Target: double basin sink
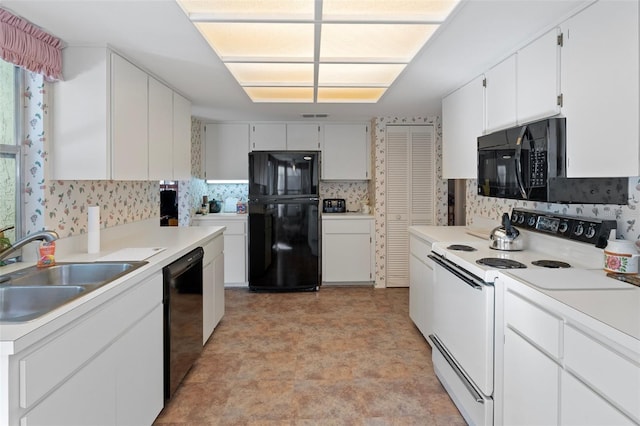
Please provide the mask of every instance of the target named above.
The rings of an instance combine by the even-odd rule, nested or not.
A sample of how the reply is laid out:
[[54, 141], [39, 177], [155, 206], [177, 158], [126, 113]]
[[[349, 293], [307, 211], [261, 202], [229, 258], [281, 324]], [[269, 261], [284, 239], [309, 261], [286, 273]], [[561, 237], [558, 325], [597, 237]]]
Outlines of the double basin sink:
[[125, 262], [59, 263], [53, 266], [45, 268], [29, 267], [4, 275], [0, 275], [0, 322], [15, 323], [28, 321], [39, 317], [65, 304], [121, 277], [146, 264], [145, 260]]

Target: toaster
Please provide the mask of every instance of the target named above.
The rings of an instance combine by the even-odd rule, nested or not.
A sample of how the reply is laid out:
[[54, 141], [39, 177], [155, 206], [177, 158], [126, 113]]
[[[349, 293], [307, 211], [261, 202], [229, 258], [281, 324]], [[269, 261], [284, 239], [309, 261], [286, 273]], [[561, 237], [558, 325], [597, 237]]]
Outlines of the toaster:
[[322, 213], [346, 213], [346, 204], [345, 199], [323, 199], [323, 206]]

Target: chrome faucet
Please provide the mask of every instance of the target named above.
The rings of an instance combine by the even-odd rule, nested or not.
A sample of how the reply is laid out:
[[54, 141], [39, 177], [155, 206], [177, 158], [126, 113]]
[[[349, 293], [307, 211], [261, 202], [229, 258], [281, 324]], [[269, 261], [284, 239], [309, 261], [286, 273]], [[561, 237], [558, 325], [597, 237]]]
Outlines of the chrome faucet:
[[58, 234], [54, 231], [48, 230], [44, 230], [28, 235], [22, 239], [17, 241], [12, 245], [4, 249], [0, 250], [0, 261], [1, 261], [27, 244], [32, 242], [38, 240], [49, 242], [53, 241], [59, 238]]

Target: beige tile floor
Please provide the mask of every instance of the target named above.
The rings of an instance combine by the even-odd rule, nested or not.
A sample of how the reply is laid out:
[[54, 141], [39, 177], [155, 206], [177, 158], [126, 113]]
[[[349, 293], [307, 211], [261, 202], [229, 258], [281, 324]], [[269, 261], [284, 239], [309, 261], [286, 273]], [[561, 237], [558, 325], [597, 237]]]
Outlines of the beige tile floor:
[[296, 293], [252, 293], [244, 289], [225, 289], [226, 314], [205, 347], [200, 358], [186, 377], [181, 386], [156, 420], [157, 425], [177, 424], [192, 425], [465, 425], [462, 418], [433, 372], [430, 347], [408, 317], [408, 289], [373, 289], [369, 287], [324, 287], [318, 292]]

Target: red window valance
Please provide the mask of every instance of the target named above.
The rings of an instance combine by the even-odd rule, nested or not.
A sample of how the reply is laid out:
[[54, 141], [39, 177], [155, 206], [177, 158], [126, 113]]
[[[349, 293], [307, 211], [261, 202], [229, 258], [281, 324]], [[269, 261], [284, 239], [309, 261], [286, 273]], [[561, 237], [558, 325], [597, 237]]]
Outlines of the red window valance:
[[61, 40], [49, 34], [27, 21], [15, 15], [4, 9], [0, 8], [0, 58], [6, 61], [43, 75], [49, 81], [62, 80], [61, 49], [63, 45]]

